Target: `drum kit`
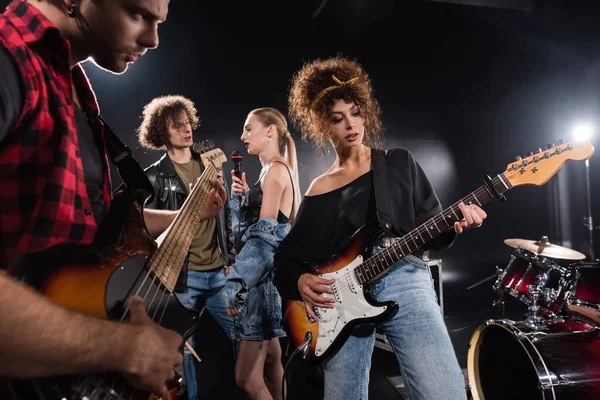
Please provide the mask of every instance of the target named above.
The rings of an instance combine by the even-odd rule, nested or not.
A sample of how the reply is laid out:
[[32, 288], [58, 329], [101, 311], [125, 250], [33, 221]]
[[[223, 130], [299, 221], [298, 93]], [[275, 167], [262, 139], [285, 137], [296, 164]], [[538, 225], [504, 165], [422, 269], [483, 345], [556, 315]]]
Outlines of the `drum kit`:
[[507, 239], [503, 242], [513, 249], [505, 270], [498, 269], [493, 287], [498, 296], [494, 306], [504, 310], [503, 296], [509, 295], [528, 306], [524, 321], [513, 321], [505, 318], [489, 320], [477, 329], [470, 340], [467, 361], [467, 368], [470, 391], [473, 400], [542, 399], [600, 399], [600, 264], [596, 261], [584, 261], [587, 256], [574, 250], [553, 244], [544, 236], [541, 240]]

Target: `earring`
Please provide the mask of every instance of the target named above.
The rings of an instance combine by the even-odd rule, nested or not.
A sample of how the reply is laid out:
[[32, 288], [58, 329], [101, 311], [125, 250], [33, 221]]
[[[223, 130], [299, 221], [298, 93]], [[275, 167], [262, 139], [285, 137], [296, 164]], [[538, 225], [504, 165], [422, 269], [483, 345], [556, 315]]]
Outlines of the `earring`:
[[270, 137], [266, 137], [267, 140], [270, 144], [271, 138]]
[[76, 15], [75, 14], [77, 6], [75, 2], [75, 0], [71, 0], [71, 4], [69, 8], [68, 9], [68, 16], [72, 18]]

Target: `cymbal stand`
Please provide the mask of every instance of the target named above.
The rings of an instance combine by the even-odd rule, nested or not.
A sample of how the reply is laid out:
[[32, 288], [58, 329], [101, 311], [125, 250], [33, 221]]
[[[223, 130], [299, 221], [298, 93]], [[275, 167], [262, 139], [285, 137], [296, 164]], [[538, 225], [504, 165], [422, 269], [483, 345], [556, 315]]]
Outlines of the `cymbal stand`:
[[538, 303], [540, 295], [542, 294], [542, 290], [536, 285], [528, 285], [529, 293], [531, 302], [528, 308], [529, 312], [530, 312], [527, 318], [524, 322], [524, 325], [534, 330], [543, 330], [547, 329], [541, 314], [539, 313], [540, 307]]

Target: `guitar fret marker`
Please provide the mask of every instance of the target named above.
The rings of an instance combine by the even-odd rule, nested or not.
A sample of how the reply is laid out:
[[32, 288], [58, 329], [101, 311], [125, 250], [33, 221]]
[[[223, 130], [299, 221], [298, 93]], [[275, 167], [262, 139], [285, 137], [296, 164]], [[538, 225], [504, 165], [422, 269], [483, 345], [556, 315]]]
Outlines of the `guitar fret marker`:
[[417, 243], [415, 242], [413, 237], [412, 236], [411, 234], [411, 239], [412, 239], [416, 247], [418, 247]]

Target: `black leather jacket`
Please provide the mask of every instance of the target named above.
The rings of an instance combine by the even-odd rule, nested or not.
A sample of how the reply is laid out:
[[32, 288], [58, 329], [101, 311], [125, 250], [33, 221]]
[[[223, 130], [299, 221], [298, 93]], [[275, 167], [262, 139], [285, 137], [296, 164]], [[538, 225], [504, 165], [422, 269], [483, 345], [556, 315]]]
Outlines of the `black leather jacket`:
[[[147, 208], [167, 210], [177, 210], [181, 208], [188, 194], [182, 181], [177, 174], [172, 162], [166, 153], [157, 162], [145, 169], [145, 171], [154, 189], [154, 198], [151, 203], [145, 204]], [[217, 231], [217, 240], [225, 265], [229, 266], [233, 264], [235, 260], [235, 244], [230, 211], [228, 187], [225, 181], [225, 188], [227, 192], [227, 200], [224, 207], [218, 214], [216, 227]], [[187, 257], [175, 287], [175, 291], [185, 291], [187, 286]], [[200, 159], [200, 155], [192, 150], [192, 157], [199, 162], [203, 172], [204, 168]]]

